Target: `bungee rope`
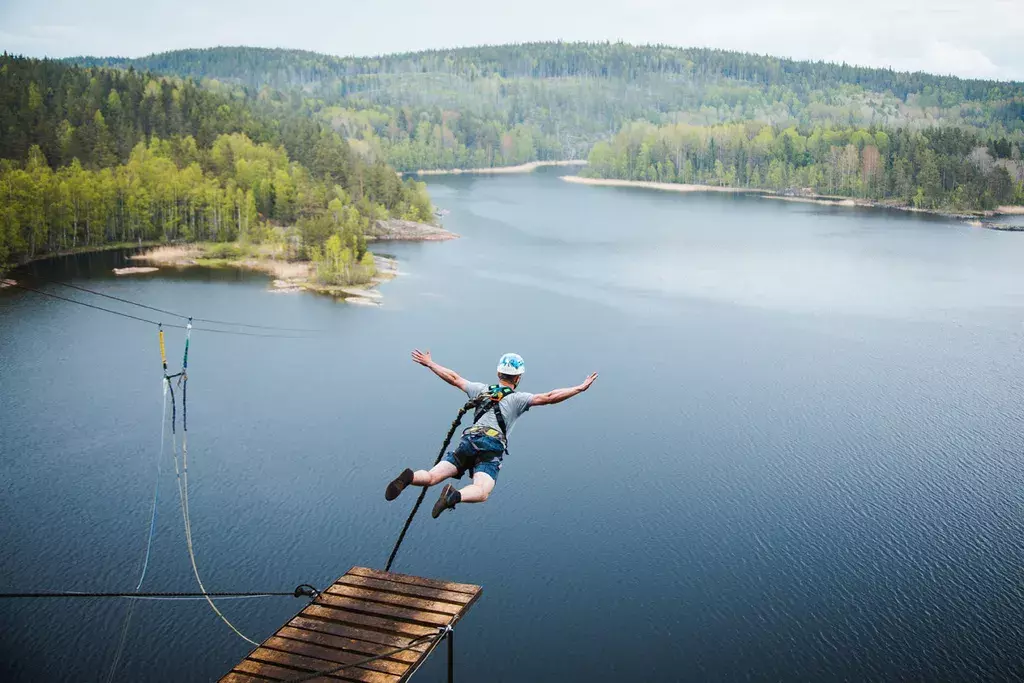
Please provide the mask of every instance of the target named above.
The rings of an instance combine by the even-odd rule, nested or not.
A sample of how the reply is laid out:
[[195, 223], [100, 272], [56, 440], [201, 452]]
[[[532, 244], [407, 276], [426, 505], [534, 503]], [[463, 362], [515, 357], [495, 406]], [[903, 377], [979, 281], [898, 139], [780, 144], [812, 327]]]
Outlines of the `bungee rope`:
[[[157, 472], [152, 503], [148, 537], [139, 578], [126, 610], [118, 645], [107, 676], [108, 683], [114, 680], [125, 646], [129, 627], [135, 607], [135, 600], [142, 586], [147, 572], [153, 541], [155, 536], [158, 505], [159, 488], [162, 472], [162, 462], [164, 449], [165, 433], [164, 422], [166, 418], [167, 392], [167, 381], [162, 379], [162, 404], [160, 426], [160, 444], [157, 461]], [[164, 374], [166, 378], [166, 357], [163, 331], [161, 326], [159, 333], [159, 340]]]
[[[481, 393], [480, 395], [466, 402], [458, 412], [456, 417], [453, 421], [433, 465], [436, 466], [442, 459], [454, 435], [466, 413], [477, 408], [482, 405], [488, 400], [492, 400], [491, 395], [487, 393]], [[423, 487], [404, 525], [387, 561], [384, 571], [389, 571], [400, 547], [413, 520], [426, 495], [428, 488]]]
[[182, 395], [182, 415], [183, 419], [181, 468], [178, 463], [176, 438], [172, 417], [172, 449], [185, 533], [186, 544], [193, 572], [200, 590], [213, 611], [234, 633], [247, 642], [255, 646], [260, 644], [240, 631], [218, 608], [205, 588], [198, 570], [193, 541], [190, 517], [188, 494], [187, 407], [188, 356], [192, 323], [190, 318], [186, 326], [186, 334], [181, 372], [173, 376], [164, 376], [169, 386], [171, 377], [178, 377]]
[[[164, 420], [166, 419], [167, 389], [167, 382], [162, 381], [162, 399], [160, 441], [157, 462], [157, 477], [155, 485], [151, 515], [149, 535], [141, 574], [135, 590], [140, 590], [147, 571], [153, 539], [155, 535], [159, 492], [159, 484], [162, 472], [162, 462], [164, 450], [165, 436]], [[166, 377], [166, 359], [163, 330], [159, 329], [159, 339], [164, 373]]]
[[[203, 596], [213, 611], [228, 628], [245, 641], [253, 645], [260, 645], [256, 641], [239, 631], [217, 607], [203, 582], [196, 559], [196, 550], [191, 533], [191, 518], [188, 512], [188, 347], [191, 340], [191, 318], [188, 318], [188, 323], [185, 327], [185, 343], [184, 352], [181, 357], [181, 372], [174, 375], [167, 375], [167, 355], [164, 345], [164, 331], [160, 330], [160, 354], [164, 367], [164, 385], [171, 394], [171, 453], [174, 458], [174, 475], [178, 485], [178, 499], [181, 505], [181, 518], [184, 523], [185, 535], [185, 546], [188, 550], [188, 558]], [[178, 385], [181, 389], [181, 462], [179, 467], [174, 390], [170, 382], [174, 377], [178, 378]]]
[[167, 390], [166, 383], [162, 382], [161, 434], [157, 462], [157, 472], [151, 509], [151, 516], [149, 528], [149, 533], [140, 576], [135, 591], [140, 591], [148, 568], [153, 541], [155, 536], [159, 494], [159, 485], [162, 473], [162, 463], [165, 439], [165, 430], [163, 423], [166, 418]]

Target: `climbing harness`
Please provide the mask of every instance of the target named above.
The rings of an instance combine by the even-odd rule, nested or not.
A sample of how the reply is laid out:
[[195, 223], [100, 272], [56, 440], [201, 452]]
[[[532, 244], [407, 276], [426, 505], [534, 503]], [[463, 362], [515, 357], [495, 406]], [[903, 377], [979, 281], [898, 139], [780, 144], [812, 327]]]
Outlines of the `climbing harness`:
[[[500, 436], [507, 454], [507, 430], [503, 415], [500, 410], [500, 401], [515, 391], [514, 389], [500, 385], [490, 385], [486, 392], [482, 392], [474, 401], [479, 401], [474, 414], [473, 427], [469, 428], [465, 433], [479, 433], [496, 438]], [[477, 424], [488, 411], [493, 411], [499, 428], [500, 433], [492, 428], [481, 427], [477, 428]], [[487, 404], [490, 399], [490, 405]]]
[[[493, 408], [503, 436], [505, 432], [505, 423], [498, 406], [500, 400], [515, 390], [498, 385], [491, 385], [488, 390], [469, 400], [461, 407], [452, 423], [434, 462], [435, 467], [444, 456], [456, 431], [460, 425], [465, 414], [470, 411], [474, 411], [474, 426], [465, 431], [469, 432], [476, 427], [476, 423], [488, 410]], [[400, 547], [413, 520], [427, 493], [427, 488], [423, 487], [402, 529], [385, 566], [385, 571], [389, 571]]]

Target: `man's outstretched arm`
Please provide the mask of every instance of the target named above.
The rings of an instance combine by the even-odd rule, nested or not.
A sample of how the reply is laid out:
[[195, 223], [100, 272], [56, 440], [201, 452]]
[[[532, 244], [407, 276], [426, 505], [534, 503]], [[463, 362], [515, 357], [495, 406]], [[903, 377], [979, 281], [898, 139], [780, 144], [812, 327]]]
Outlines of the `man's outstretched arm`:
[[443, 380], [449, 384], [465, 392], [468, 382], [457, 373], [432, 361], [430, 351], [422, 352], [417, 349], [412, 352], [412, 359], [417, 363], [426, 367]]
[[530, 403], [531, 408], [532, 406], [550, 405], [562, 402], [587, 390], [596, 379], [598, 377], [597, 373], [591, 373], [582, 384], [569, 388], [556, 389], [545, 393], [534, 395]]

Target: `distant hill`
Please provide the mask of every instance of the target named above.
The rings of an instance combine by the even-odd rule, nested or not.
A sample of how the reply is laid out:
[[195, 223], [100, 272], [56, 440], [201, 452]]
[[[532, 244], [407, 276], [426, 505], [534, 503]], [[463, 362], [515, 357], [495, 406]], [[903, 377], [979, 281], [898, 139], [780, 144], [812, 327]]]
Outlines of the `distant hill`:
[[1024, 95], [1024, 84], [906, 72], [817, 61], [802, 61], [723, 50], [658, 46], [637, 46], [621, 43], [533, 43], [518, 45], [488, 46], [417, 52], [370, 57], [339, 57], [310, 51], [249, 47], [224, 47], [171, 51], [135, 59], [119, 58], [76, 57], [66, 60], [81, 64], [127, 67], [195, 77], [234, 80], [252, 87], [270, 86], [279, 89], [320, 83], [329, 88], [343, 79], [368, 75], [444, 73], [468, 78], [489, 77], [542, 79], [575, 77], [636, 80], [648, 75], [675, 75], [701, 82], [721, 78], [769, 86], [782, 85], [802, 93], [848, 84], [879, 93], [888, 92], [903, 100], [915, 93], [954, 95], [962, 101], [984, 101]]
[[729, 51], [604, 43], [538, 43], [440, 50], [362, 58], [345, 58], [298, 50], [233, 47], [174, 51], [136, 59], [82, 57], [69, 60], [77, 63], [139, 69], [200, 79], [215, 87], [244, 89], [260, 96], [267, 106], [309, 112], [401, 169], [505, 165], [538, 159], [578, 158], [630, 122], [641, 120], [661, 125], [679, 123], [706, 125], [755, 120], [780, 126], [861, 126], [924, 128], [935, 126], [965, 127], [992, 138], [1024, 134], [1024, 84], [971, 79], [769, 57]]

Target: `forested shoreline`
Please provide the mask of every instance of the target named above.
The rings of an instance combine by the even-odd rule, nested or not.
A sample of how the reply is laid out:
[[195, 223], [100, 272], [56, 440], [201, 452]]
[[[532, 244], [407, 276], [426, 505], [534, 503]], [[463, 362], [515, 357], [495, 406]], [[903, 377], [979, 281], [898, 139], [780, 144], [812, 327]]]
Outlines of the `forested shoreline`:
[[[328, 254], [357, 263], [365, 257], [365, 233], [371, 222], [392, 217], [420, 221], [432, 221], [433, 209], [422, 183], [401, 180], [385, 163], [366, 161], [338, 134], [314, 121], [270, 119], [247, 108], [246, 103], [203, 90], [193, 83], [128, 71], [77, 67], [50, 61], [2, 56], [0, 64], [0, 264], [15, 263], [50, 253], [112, 243], [147, 241], [285, 240], [295, 244], [294, 255], [304, 257]], [[342, 249], [328, 250], [328, 242], [336, 236]]]
[[762, 189], [794, 194], [813, 194], [858, 198], [930, 210], [991, 210], [1001, 205], [1024, 204], [1024, 168], [1020, 143], [1006, 138], [991, 140], [958, 128], [926, 129], [922, 131], [816, 127], [809, 129], [748, 123], [706, 127], [682, 125], [658, 127], [646, 123], [626, 126], [611, 141], [596, 144], [581, 175], [586, 177]]
[[396, 171], [504, 167], [540, 161], [589, 160], [588, 177], [764, 189], [786, 194], [849, 197], [939, 211], [983, 210], [1024, 201], [1024, 84], [978, 80], [774, 58], [726, 51], [601, 43], [537, 43], [432, 51], [368, 58], [343, 58], [302, 51], [243, 48], [184, 50], [132, 60], [84, 57], [61, 61], [0, 56], [0, 263], [14, 263], [48, 253], [118, 242], [214, 240], [281, 240], [297, 257], [325, 256], [330, 238], [333, 259], [363, 260], [367, 227], [385, 217], [431, 222], [434, 212], [423, 184], [397, 177]]

